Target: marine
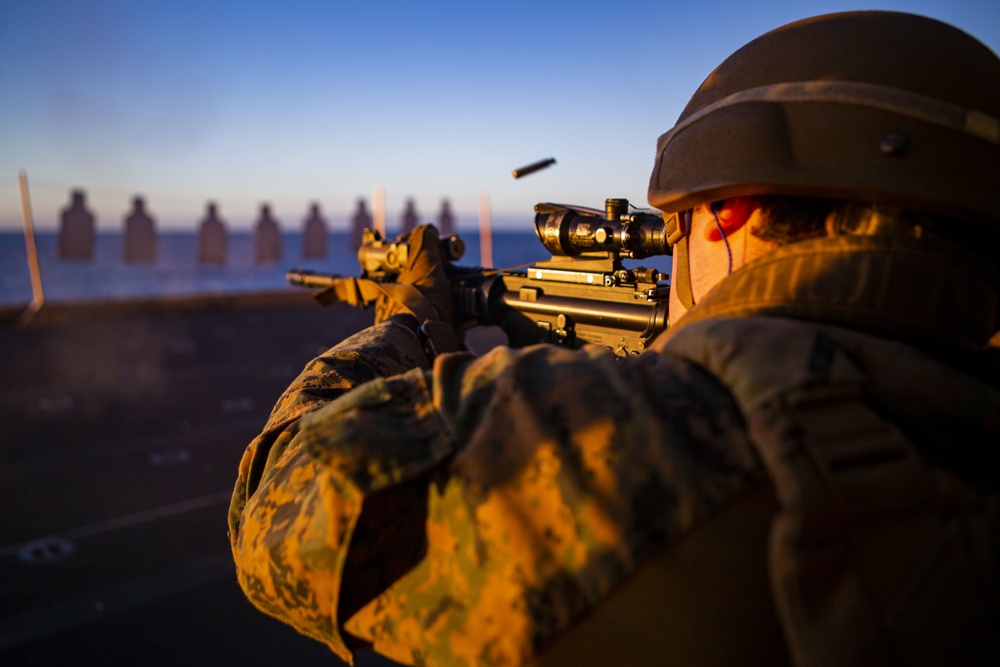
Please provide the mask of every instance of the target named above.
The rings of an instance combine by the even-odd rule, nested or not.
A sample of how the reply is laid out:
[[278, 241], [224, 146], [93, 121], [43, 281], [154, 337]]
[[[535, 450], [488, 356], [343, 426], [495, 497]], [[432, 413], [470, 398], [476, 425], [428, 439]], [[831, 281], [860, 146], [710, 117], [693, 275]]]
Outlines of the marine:
[[[228, 519], [239, 582], [254, 605], [323, 643], [348, 663], [364, 648], [408, 665], [634, 664], [998, 664], [1000, 537], [997, 473], [1000, 432], [1000, 366], [997, 353], [1000, 282], [1000, 58], [966, 33], [929, 18], [894, 12], [849, 12], [793, 22], [755, 39], [726, 59], [695, 93], [672, 129], [658, 139], [648, 203], [675, 218], [669, 329], [643, 354], [623, 359], [595, 346], [573, 351], [547, 345], [428, 355], [423, 324], [405, 305], [386, 299], [378, 307], [374, 326], [332, 347], [311, 362], [285, 392], [242, 459]], [[399, 281], [417, 287], [437, 321], [449, 323], [451, 304], [432, 226], [420, 226], [409, 235], [410, 259]]]

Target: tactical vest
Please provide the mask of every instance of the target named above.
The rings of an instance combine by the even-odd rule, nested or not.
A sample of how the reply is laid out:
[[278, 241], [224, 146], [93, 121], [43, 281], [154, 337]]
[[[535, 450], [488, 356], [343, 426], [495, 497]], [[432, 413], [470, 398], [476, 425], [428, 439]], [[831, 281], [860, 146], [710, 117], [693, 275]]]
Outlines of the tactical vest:
[[603, 605], [559, 638], [539, 656], [538, 665], [602, 664], [669, 665], [793, 664], [802, 666], [1000, 664], [998, 576], [1000, 571], [1000, 524], [997, 494], [981, 491], [945, 470], [928, 466], [914, 442], [940, 437], [936, 429], [900, 421], [908, 411], [942, 423], [940, 433], [976, 433], [972, 441], [952, 441], [953, 447], [997, 447], [1000, 393], [904, 345], [839, 328], [774, 317], [714, 318], [683, 327], [657, 347], [704, 367], [732, 392], [745, 417], [748, 432], [771, 480], [649, 561]]

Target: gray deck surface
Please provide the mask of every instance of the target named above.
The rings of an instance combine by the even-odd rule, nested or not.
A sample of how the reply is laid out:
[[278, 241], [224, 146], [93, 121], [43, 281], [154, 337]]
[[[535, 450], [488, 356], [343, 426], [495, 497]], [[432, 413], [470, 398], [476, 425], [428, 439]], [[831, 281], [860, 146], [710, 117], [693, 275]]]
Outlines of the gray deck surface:
[[[275, 400], [304, 364], [318, 352], [371, 322], [371, 313], [338, 306], [323, 309], [302, 292], [240, 297], [47, 306], [26, 326], [15, 326], [9, 311], [0, 320], [0, 664], [9, 665], [336, 665], [341, 663], [327, 648], [253, 609], [237, 586], [226, 534], [227, 505], [242, 452], [262, 426]], [[359, 661], [363, 665], [390, 665], [371, 653]]]

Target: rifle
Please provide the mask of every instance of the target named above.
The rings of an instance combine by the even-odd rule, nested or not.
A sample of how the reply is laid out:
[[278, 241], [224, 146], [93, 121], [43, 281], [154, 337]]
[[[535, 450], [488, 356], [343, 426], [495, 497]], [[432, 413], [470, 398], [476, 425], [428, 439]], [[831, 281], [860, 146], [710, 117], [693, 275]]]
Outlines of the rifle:
[[[640, 353], [667, 325], [668, 276], [652, 268], [626, 268], [622, 261], [671, 254], [662, 217], [648, 211], [629, 212], [626, 199], [607, 199], [604, 210], [543, 202], [535, 206], [535, 232], [552, 258], [525, 266], [503, 269], [461, 266], [455, 263], [464, 255], [465, 244], [457, 235], [441, 239], [440, 252], [453, 296], [456, 331], [460, 333], [476, 325], [499, 326], [505, 333], [512, 348], [545, 342], [577, 349], [588, 342], [605, 346], [620, 356]], [[379, 291], [358, 288], [373, 283], [385, 286], [394, 283], [407, 261], [408, 247], [405, 241], [388, 242], [373, 230], [366, 230], [358, 254], [362, 277], [357, 278], [292, 269], [286, 276], [290, 284], [319, 289], [314, 295], [323, 305], [342, 300], [365, 308], [376, 299]]]

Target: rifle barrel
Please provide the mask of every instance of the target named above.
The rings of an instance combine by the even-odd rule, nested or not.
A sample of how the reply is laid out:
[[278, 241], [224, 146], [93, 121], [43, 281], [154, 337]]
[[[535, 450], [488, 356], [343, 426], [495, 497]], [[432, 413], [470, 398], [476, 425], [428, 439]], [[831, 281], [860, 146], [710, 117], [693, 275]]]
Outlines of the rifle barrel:
[[312, 288], [323, 288], [331, 286], [336, 280], [343, 277], [335, 274], [328, 274], [320, 273], [310, 270], [305, 270], [293, 269], [287, 273], [286, 278], [291, 285]]

